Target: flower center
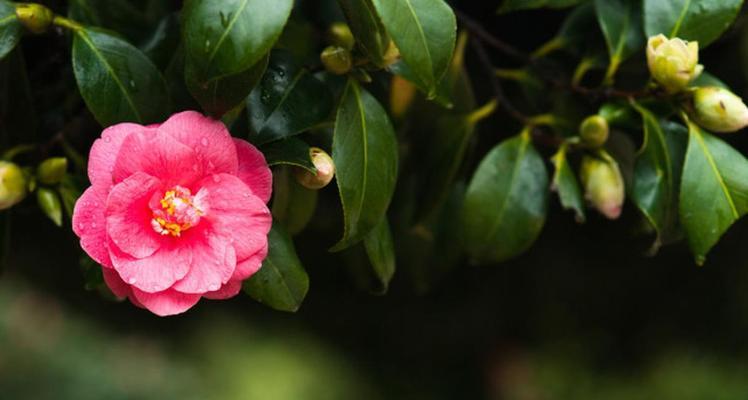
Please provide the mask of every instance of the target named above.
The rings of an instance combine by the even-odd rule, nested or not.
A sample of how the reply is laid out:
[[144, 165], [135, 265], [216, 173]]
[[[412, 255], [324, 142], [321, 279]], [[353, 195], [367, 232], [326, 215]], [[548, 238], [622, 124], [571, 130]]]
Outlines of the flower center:
[[174, 237], [180, 237], [183, 232], [198, 224], [201, 216], [205, 213], [202, 204], [200, 193], [193, 197], [189, 189], [179, 186], [175, 186], [172, 190], [166, 191], [161, 199], [151, 204], [153, 218], [151, 222], [152, 229], [162, 235], [170, 235]]

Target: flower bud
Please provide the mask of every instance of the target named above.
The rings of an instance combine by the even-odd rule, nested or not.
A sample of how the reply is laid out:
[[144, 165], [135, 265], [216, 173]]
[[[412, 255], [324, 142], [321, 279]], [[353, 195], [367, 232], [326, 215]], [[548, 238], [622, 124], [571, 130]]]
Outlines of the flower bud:
[[693, 106], [691, 110], [691, 115], [694, 121], [701, 126], [711, 131], [724, 133], [737, 131], [748, 125], [748, 109], [740, 98], [728, 90], [720, 87], [699, 87], [693, 91]]
[[582, 160], [581, 169], [581, 178], [585, 191], [585, 197], [599, 212], [609, 219], [617, 219], [621, 213], [625, 195], [624, 185], [624, 181], [617, 163], [613, 158], [603, 151], [600, 151], [599, 156], [584, 156]]
[[20, 167], [13, 163], [5, 161], [0, 161], [0, 210], [9, 208], [23, 200], [27, 193], [27, 179]]
[[401, 55], [399, 49], [394, 42], [395, 41], [390, 40], [389, 45], [384, 55], [383, 56], [383, 60], [386, 67], [398, 61]]
[[669, 39], [661, 34], [649, 38], [647, 46], [647, 59], [650, 72], [655, 81], [665, 88], [667, 92], [672, 93], [678, 92], [687, 87], [689, 83], [699, 76], [703, 70], [703, 66], [698, 63], [698, 41], [687, 42], [678, 38]]
[[313, 147], [310, 150], [310, 157], [317, 171], [316, 174], [302, 168], [295, 168], [295, 174], [296, 180], [304, 187], [315, 190], [323, 188], [329, 184], [335, 175], [335, 165], [331, 157], [323, 150], [319, 148]]
[[327, 71], [337, 75], [342, 75], [348, 73], [352, 67], [352, 59], [350, 51], [343, 47], [337, 46], [329, 46], [324, 49], [320, 56], [321, 60]]
[[54, 17], [54, 13], [48, 8], [40, 4], [29, 3], [27, 4], [20, 4], [16, 5], [16, 16], [21, 24], [32, 33], [39, 34], [46, 32], [52, 24]]
[[341, 22], [337, 22], [332, 24], [329, 28], [328, 33], [328, 37], [331, 44], [337, 46], [342, 47], [348, 50], [352, 50], [355, 44], [355, 39], [348, 25]]
[[45, 185], [54, 185], [61, 182], [66, 172], [68, 163], [67, 159], [63, 157], [56, 157], [54, 158], [50, 158], [42, 162], [37, 169], [37, 175], [39, 182]]
[[604, 145], [608, 138], [609, 134], [609, 126], [607, 120], [599, 115], [592, 115], [585, 119], [580, 126], [580, 137], [584, 145], [591, 148], [598, 148]]

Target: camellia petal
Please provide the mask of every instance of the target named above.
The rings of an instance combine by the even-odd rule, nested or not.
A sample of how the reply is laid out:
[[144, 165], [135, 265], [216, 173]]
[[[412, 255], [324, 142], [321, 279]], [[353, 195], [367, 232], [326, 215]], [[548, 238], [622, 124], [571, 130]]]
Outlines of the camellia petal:
[[193, 111], [185, 111], [172, 116], [158, 128], [159, 135], [173, 138], [195, 151], [197, 155], [196, 161], [202, 164], [202, 168], [208, 173], [225, 173], [236, 174], [238, 167], [237, 153], [232, 138], [224, 124]]
[[231, 280], [221, 286], [220, 290], [204, 293], [203, 297], [214, 300], [222, 300], [230, 298], [236, 296], [241, 290], [242, 285], [241, 281], [235, 280]]
[[248, 258], [238, 263], [233, 275], [232, 274], [231, 280], [245, 280], [253, 275], [261, 268], [263, 260], [267, 257], [268, 249], [267, 242], [264, 247]]
[[134, 133], [125, 138], [114, 166], [113, 177], [115, 182], [120, 182], [138, 172], [143, 172], [158, 178], [167, 186], [179, 185], [188, 186], [204, 174], [200, 164], [197, 160], [197, 154], [193, 149], [166, 135], [158, 134], [151, 136], [140, 133]]
[[191, 247], [181, 245], [175, 241], [159, 249], [151, 256], [143, 258], [134, 258], [118, 249], [116, 245], [110, 242], [110, 253], [114, 267], [122, 279], [131, 286], [136, 287], [145, 292], [159, 292], [171, 287], [174, 283], [185, 277], [190, 269], [193, 255]]
[[210, 207], [210, 212], [205, 218], [210, 224], [212, 230], [215, 234], [231, 239], [236, 252], [237, 258], [242, 260], [254, 254], [267, 244], [267, 234], [272, 224], [272, 217], [264, 202], [254, 195], [247, 185], [234, 175], [220, 174], [205, 179], [198, 184], [207, 191], [207, 196]]
[[193, 240], [191, 252], [192, 258], [189, 271], [183, 279], [175, 283], [173, 289], [185, 293], [203, 293], [217, 290], [231, 278], [236, 267], [236, 252], [227, 239], [203, 231], [203, 238]]
[[134, 287], [132, 290], [135, 299], [144, 307], [155, 314], [161, 316], [168, 316], [183, 313], [192, 307], [200, 300], [201, 296], [196, 294], [185, 294], [171, 289], [155, 293], [150, 293], [144, 292]]
[[106, 268], [102, 270], [102, 273], [104, 281], [108, 287], [115, 296], [120, 298], [124, 298], [129, 297], [132, 293], [130, 286], [123, 281], [118, 274], [114, 269]]
[[159, 180], [143, 172], [137, 172], [112, 188], [106, 204], [106, 220], [107, 232], [109, 236], [119, 249], [136, 258], [141, 258], [149, 256], [159, 249], [163, 240], [152, 228], [150, 222], [152, 218], [148, 203], [154, 192], [160, 189], [160, 184]]
[[106, 218], [105, 212], [108, 189], [103, 185], [95, 185], [87, 189], [75, 204], [72, 223], [74, 232], [80, 237], [81, 246], [91, 258], [100, 264], [106, 267], [111, 267], [112, 265], [107, 247]]
[[264, 202], [267, 203], [270, 199], [272, 191], [272, 173], [268, 167], [264, 155], [256, 148], [251, 144], [242, 140], [234, 139], [238, 157], [239, 165], [237, 176], [250, 188], [252, 192]]
[[137, 124], [129, 123], [122, 123], [108, 128], [103, 131], [101, 137], [94, 142], [91, 148], [88, 163], [88, 175], [92, 185], [101, 184], [108, 186], [114, 184], [112, 174], [117, 157], [123, 142], [131, 133], [140, 133], [148, 136], [154, 134], [156, 130], [154, 127], [145, 127]]

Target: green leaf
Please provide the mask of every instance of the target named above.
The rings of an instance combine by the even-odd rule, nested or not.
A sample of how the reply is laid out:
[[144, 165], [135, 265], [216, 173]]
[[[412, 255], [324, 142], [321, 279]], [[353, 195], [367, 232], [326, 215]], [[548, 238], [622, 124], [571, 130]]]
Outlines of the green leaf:
[[243, 288], [246, 293], [259, 302], [279, 311], [296, 312], [300, 307], [309, 289], [309, 279], [307, 274], [300, 262], [291, 239], [287, 232], [275, 222], [268, 236], [269, 247], [268, 254], [259, 270], [250, 278], [244, 282]]
[[123, 34], [127, 39], [137, 43], [146, 40], [152, 29], [152, 22], [143, 10], [128, 0], [70, 0], [68, 7], [68, 16], [73, 20], [83, 25], [100, 27]]
[[58, 226], [62, 226], [62, 204], [58, 195], [54, 190], [42, 187], [37, 189], [37, 201], [40, 208], [44, 213], [48, 217]]
[[395, 272], [396, 264], [394, 248], [392, 236], [388, 220], [385, 216], [375, 227], [370, 233], [366, 235], [363, 241], [364, 247], [370, 263], [380, 286], [376, 292], [380, 294], [386, 293], [389, 287], [389, 284]]
[[4, 0], [0, 0], [0, 59], [4, 58], [9, 53], [14, 49], [20, 40], [23, 31], [23, 27], [16, 17], [14, 4]]
[[595, 8], [598, 21], [604, 36], [609, 53], [609, 67], [605, 79], [606, 83], [610, 84], [620, 64], [636, 52], [642, 50], [645, 42], [642, 30], [642, 17], [639, 1], [629, 0], [594, 0]]
[[548, 194], [548, 175], [542, 158], [532, 145], [529, 131], [525, 130], [522, 134], [503, 142], [492, 149], [480, 163], [468, 187], [462, 210], [464, 236], [468, 253], [474, 261], [481, 263], [505, 261], [518, 255], [527, 250], [537, 238], [541, 231], [546, 218]]
[[183, 40], [186, 51], [186, 63], [191, 65], [202, 83], [219, 78], [237, 74], [248, 69], [259, 62], [272, 47], [279, 37], [288, 18], [293, 5], [293, 0], [187, 0], [182, 11], [183, 31]]
[[170, 109], [170, 102], [165, 81], [161, 74], [149, 59], [138, 49], [121, 39], [99, 30], [82, 28], [76, 31], [72, 50], [73, 68], [80, 92], [88, 107], [102, 127], [127, 121], [145, 124], [164, 120]]
[[574, 6], [587, 0], [505, 0], [502, 4], [498, 11], [500, 13], [506, 13], [521, 10], [528, 10], [542, 8], [564, 8]]
[[706, 47], [715, 40], [732, 24], [741, 8], [743, 0], [644, 0], [644, 26], [647, 36], [653, 36], [661, 34], [671, 37], [678, 37], [685, 40], [698, 41], [701, 48]]
[[568, 149], [566, 145], [562, 145], [557, 152], [551, 159], [555, 167], [555, 171], [552, 180], [551, 188], [558, 193], [561, 205], [566, 210], [574, 210], [576, 221], [582, 223], [586, 221], [583, 196], [578, 180], [566, 157]]
[[304, 69], [296, 65], [290, 53], [283, 51], [274, 51], [271, 57], [270, 64], [259, 85], [252, 91], [247, 100], [250, 128], [253, 133], [250, 140], [259, 144], [281, 139], [300, 133], [324, 122], [331, 115], [333, 108], [333, 98], [327, 86]]
[[704, 131], [693, 123], [689, 122], [689, 141], [684, 163], [680, 193], [680, 218], [696, 261], [700, 265], [704, 263], [707, 254], [731, 225], [748, 212], [748, 161], [742, 154], [720, 139]]
[[380, 67], [386, 67], [385, 57], [390, 43], [390, 38], [381, 21], [376, 13], [371, 0], [337, 0], [344, 13], [349, 26], [356, 40], [356, 46], [371, 62]]
[[316, 173], [316, 169], [310, 157], [310, 146], [300, 139], [291, 137], [287, 139], [268, 143], [260, 148], [264, 155], [269, 166], [282, 165], [289, 165], [303, 168], [313, 173]]
[[347, 248], [363, 239], [383, 218], [391, 200], [397, 178], [398, 162], [398, 147], [393, 127], [384, 109], [374, 97], [359, 86], [357, 82], [351, 79], [346, 86], [338, 109], [333, 138], [332, 156], [336, 166], [336, 178], [344, 213], [344, 237], [330, 250], [337, 251]]
[[690, 83], [689, 87], [700, 87], [711, 86], [720, 87], [726, 89], [730, 89], [728, 85], [718, 78], [711, 74], [707, 72], [702, 72], [694, 81]]
[[448, 69], [455, 46], [456, 36], [456, 18], [450, 7], [442, 0], [373, 0], [373, 4], [387, 31], [397, 46], [403, 59], [413, 73], [416, 79], [427, 89], [426, 93], [432, 98], [436, 96], [437, 85]]
[[185, 66], [185, 82], [189, 91], [207, 113], [217, 118], [219, 118], [229, 111], [242, 104], [252, 90], [258, 83], [264, 74], [268, 64], [269, 55], [263, 58], [255, 65], [247, 70], [238, 74], [214, 79], [206, 83], [200, 82], [196, 72], [192, 68], [191, 63]]
[[657, 237], [652, 247], [652, 252], [656, 251], [662, 244], [666, 244], [678, 238], [678, 199], [679, 173], [682, 169], [687, 137], [685, 128], [678, 124], [661, 121], [651, 112], [638, 104], [634, 104], [635, 109], [641, 114], [643, 122], [644, 137], [642, 146], [637, 153], [634, 170], [633, 187], [630, 192], [633, 201], [641, 211], [657, 233]]
[[451, 185], [457, 176], [460, 167], [463, 163], [464, 157], [474, 133], [477, 123], [491, 114], [497, 107], [496, 102], [492, 102], [468, 114], [444, 114], [438, 117], [433, 132], [429, 132], [424, 148], [420, 151], [425, 153], [420, 169], [424, 172], [422, 187], [419, 194], [420, 204], [418, 215], [420, 221], [430, 218], [449, 195]]
[[300, 185], [292, 175], [292, 169], [288, 167], [282, 167], [275, 170], [273, 178], [273, 194], [272, 213], [275, 220], [283, 225], [291, 235], [295, 235], [302, 231], [307, 225], [313, 216], [316, 208], [318, 196], [318, 191], [308, 189]]

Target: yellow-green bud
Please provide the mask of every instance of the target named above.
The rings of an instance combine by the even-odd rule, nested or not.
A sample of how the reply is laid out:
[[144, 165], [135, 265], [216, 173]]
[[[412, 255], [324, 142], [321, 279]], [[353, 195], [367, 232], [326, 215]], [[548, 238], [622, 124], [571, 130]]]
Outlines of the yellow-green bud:
[[337, 22], [332, 24], [329, 28], [328, 33], [328, 37], [331, 44], [342, 47], [349, 50], [352, 50], [355, 44], [355, 39], [348, 25], [341, 22]]
[[600, 151], [599, 156], [584, 156], [582, 160], [581, 169], [581, 178], [585, 191], [585, 197], [591, 205], [595, 207], [600, 213], [609, 219], [617, 219], [621, 213], [625, 195], [624, 181], [617, 163], [613, 158], [603, 151]]
[[701, 126], [709, 130], [722, 133], [733, 132], [742, 129], [748, 125], [748, 109], [741, 98], [726, 89], [718, 87], [701, 87], [693, 90], [693, 106], [691, 110], [691, 115], [694, 121]]
[[0, 210], [9, 208], [23, 200], [27, 193], [27, 180], [21, 168], [16, 164], [6, 161], [0, 161]]
[[350, 51], [344, 47], [336, 46], [328, 46], [321, 54], [320, 58], [326, 70], [334, 74], [341, 75], [348, 73], [352, 67], [352, 57]]
[[68, 162], [66, 158], [62, 157], [57, 157], [53, 158], [50, 158], [42, 162], [37, 169], [37, 175], [39, 182], [45, 185], [54, 185], [60, 183], [64, 177], [67, 169]]
[[687, 42], [678, 38], [669, 39], [661, 34], [649, 38], [647, 46], [647, 59], [650, 72], [655, 81], [661, 85], [668, 93], [676, 93], [686, 88], [688, 84], [700, 75], [704, 67], [698, 63], [698, 41]]
[[16, 4], [16, 15], [20, 23], [32, 33], [39, 34], [46, 32], [52, 25], [54, 14], [50, 9], [40, 4], [30, 3]]
[[302, 168], [297, 168], [294, 170], [297, 181], [306, 188], [315, 190], [323, 188], [329, 184], [335, 175], [335, 165], [331, 157], [323, 150], [319, 148], [313, 147], [310, 150], [310, 157], [316, 169], [316, 174]]
[[608, 138], [609, 134], [609, 126], [606, 119], [599, 115], [593, 115], [586, 118], [580, 125], [580, 137], [584, 145], [591, 148], [598, 148], [604, 145]]
[[394, 41], [390, 40], [388, 47], [384, 55], [383, 56], [383, 60], [386, 67], [398, 61], [401, 55], [399, 49]]

